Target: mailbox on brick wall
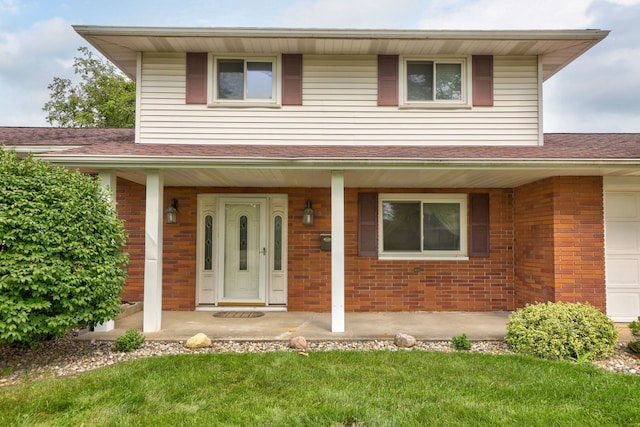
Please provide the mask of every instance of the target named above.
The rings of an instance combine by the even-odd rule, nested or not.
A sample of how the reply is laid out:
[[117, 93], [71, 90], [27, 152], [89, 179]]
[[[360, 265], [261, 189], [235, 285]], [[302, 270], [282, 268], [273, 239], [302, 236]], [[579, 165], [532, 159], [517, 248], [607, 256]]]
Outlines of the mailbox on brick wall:
[[331, 234], [329, 233], [321, 233], [320, 236], [320, 246], [321, 250], [331, 251]]

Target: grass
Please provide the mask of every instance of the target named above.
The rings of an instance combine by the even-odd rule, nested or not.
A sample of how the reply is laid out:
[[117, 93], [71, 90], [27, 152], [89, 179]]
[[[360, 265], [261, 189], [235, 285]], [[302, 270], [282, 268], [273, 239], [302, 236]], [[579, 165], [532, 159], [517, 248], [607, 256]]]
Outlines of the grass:
[[128, 362], [67, 378], [43, 381], [0, 390], [0, 425], [24, 426], [51, 425], [160, 426], [204, 425], [373, 426], [399, 425], [464, 426], [472, 425], [513, 426], [640, 425], [640, 377], [606, 372], [590, 365], [549, 362], [521, 356], [406, 351], [394, 352], [317, 352], [303, 358], [294, 352], [247, 354], [214, 354], [166, 356]]

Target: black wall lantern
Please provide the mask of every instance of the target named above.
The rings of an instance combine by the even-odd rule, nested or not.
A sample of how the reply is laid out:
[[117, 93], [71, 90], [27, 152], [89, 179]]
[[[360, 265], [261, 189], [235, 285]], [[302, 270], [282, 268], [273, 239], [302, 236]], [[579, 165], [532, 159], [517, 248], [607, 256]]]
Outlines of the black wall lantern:
[[176, 224], [177, 222], [177, 209], [178, 203], [177, 199], [173, 198], [175, 199], [171, 199], [169, 209], [168, 207], [165, 211], [165, 222], [168, 224]]
[[314, 221], [314, 212], [312, 208], [312, 202], [309, 200], [307, 200], [306, 205], [306, 207], [303, 212], [302, 223], [302, 224], [306, 226], [310, 226], [313, 225]]

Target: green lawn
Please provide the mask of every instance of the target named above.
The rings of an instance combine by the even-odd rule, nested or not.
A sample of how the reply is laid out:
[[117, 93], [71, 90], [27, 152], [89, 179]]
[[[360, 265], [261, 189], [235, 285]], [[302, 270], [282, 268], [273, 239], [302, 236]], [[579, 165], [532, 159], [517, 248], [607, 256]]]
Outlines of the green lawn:
[[0, 390], [0, 425], [78, 425], [145, 426], [215, 425], [360, 426], [412, 425], [450, 426], [454, 425], [623, 426], [640, 425], [640, 376], [609, 373], [589, 365], [549, 362], [521, 356], [407, 351], [343, 352], [311, 352], [307, 358], [293, 352], [249, 354], [208, 354], [158, 357], [124, 363], [73, 377], [43, 381]]

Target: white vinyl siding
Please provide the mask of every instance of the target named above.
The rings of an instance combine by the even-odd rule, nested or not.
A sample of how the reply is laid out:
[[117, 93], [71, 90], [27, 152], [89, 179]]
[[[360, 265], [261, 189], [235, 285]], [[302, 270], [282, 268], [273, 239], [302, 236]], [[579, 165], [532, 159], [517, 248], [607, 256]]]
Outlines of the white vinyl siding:
[[144, 53], [142, 66], [139, 134], [141, 143], [250, 144], [334, 144], [402, 145], [423, 144], [493, 145], [506, 144], [535, 145], [539, 144], [538, 113], [538, 65], [536, 57], [494, 57], [494, 106], [457, 109], [406, 110], [396, 107], [382, 107], [377, 105], [377, 56], [335, 56], [305, 55], [303, 61], [303, 105], [277, 108], [211, 108], [204, 105], [189, 105], [185, 103], [185, 54]]

